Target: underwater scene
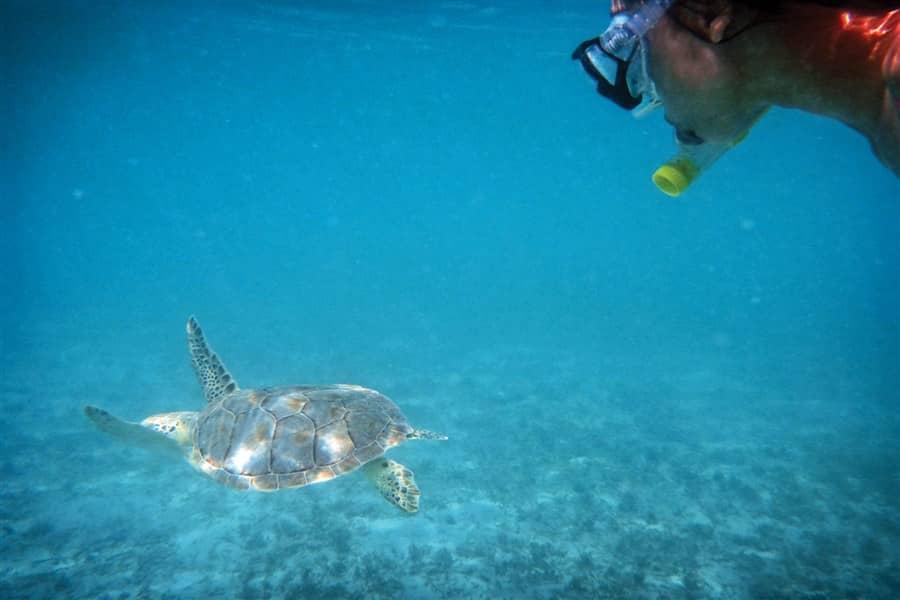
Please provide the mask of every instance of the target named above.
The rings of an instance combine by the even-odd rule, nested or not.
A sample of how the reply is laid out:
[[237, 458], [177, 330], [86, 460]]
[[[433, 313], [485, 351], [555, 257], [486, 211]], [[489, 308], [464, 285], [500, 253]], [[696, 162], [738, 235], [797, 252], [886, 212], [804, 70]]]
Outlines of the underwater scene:
[[[609, 4], [597, 1], [182, 1], [3, 1], [6, 107], [3, 118], [2, 304], [0, 598], [896, 598], [900, 591], [900, 181], [878, 162], [861, 136], [840, 124], [796, 111], [774, 109], [678, 199], [659, 193], [649, 175], [675, 151], [672, 131], [658, 112], [639, 120], [599, 97], [571, 51], [607, 26]], [[233, 465], [258, 467], [259, 478], [226, 473]], [[271, 494], [228, 487], [285, 487]]]

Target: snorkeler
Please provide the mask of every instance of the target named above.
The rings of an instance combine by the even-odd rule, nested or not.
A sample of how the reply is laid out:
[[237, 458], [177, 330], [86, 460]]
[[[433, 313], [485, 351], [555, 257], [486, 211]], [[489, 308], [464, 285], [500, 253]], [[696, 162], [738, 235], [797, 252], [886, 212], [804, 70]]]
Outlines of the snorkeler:
[[604, 34], [580, 45], [574, 55], [598, 84], [598, 92], [639, 116], [662, 104], [666, 120], [674, 127], [680, 155], [654, 174], [654, 182], [667, 194], [679, 195], [700, 172], [741, 139], [770, 106], [795, 108], [837, 119], [863, 134], [882, 163], [900, 177], [900, 2], [826, 2], [727, 0], [612, 0], [612, 21]]

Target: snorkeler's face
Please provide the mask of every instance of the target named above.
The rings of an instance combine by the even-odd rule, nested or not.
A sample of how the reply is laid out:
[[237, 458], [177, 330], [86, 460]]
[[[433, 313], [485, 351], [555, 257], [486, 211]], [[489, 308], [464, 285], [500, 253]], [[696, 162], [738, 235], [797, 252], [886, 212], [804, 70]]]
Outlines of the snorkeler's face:
[[666, 120], [673, 125], [680, 140], [685, 143], [717, 142], [724, 143], [731, 141], [748, 129], [764, 108], [753, 98], [739, 66], [730, 61], [720, 46], [703, 40], [666, 15], [648, 34], [648, 69], [664, 105]]

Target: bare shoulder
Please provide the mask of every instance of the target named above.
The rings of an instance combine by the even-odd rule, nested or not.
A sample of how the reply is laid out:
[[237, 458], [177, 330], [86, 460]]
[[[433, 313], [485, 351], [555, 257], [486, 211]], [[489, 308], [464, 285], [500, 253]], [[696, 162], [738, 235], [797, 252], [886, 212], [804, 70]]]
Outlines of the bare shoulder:
[[882, 74], [885, 85], [884, 100], [882, 105], [880, 134], [872, 141], [873, 149], [880, 160], [900, 178], [900, 34], [894, 34], [882, 62]]
[[884, 57], [882, 64], [882, 73], [896, 113], [900, 114], [900, 34], [893, 37], [894, 38]]

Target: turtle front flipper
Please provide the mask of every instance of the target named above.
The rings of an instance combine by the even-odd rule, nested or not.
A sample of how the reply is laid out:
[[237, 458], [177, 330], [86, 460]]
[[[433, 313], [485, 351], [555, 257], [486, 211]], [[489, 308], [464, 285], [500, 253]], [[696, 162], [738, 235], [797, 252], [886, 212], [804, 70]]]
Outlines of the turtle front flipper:
[[379, 490], [383, 497], [396, 506], [409, 513], [418, 512], [420, 491], [415, 482], [413, 472], [404, 466], [390, 459], [378, 459], [365, 464], [365, 470], [366, 474]]
[[220, 400], [225, 396], [239, 389], [237, 383], [224, 366], [222, 362], [206, 343], [203, 333], [196, 318], [192, 316], [188, 319], [186, 327], [188, 339], [188, 344], [193, 366], [208, 402], [215, 402]]
[[[149, 450], [169, 454], [183, 455], [182, 442], [180, 434], [183, 429], [189, 429], [191, 425], [183, 419], [178, 420], [181, 426], [172, 425], [172, 429], [167, 431], [161, 430], [156, 423], [148, 423], [150, 417], [142, 423], [127, 422], [116, 417], [102, 409], [89, 405], [84, 408], [85, 415], [102, 431], [127, 443]], [[168, 413], [168, 415], [196, 415], [196, 413]], [[165, 415], [155, 415], [160, 418]]]

